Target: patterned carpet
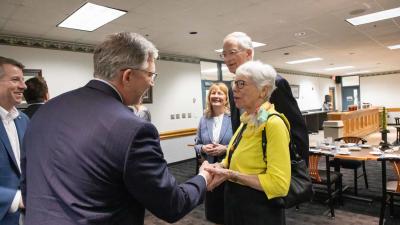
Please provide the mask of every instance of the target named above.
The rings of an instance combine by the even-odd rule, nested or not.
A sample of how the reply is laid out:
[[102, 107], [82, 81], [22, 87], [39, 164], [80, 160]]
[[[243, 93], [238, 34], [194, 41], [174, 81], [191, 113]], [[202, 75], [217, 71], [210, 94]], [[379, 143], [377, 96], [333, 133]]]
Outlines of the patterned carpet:
[[[296, 225], [377, 225], [379, 220], [381, 188], [381, 164], [374, 161], [369, 161], [366, 163], [369, 185], [369, 189], [365, 189], [363, 180], [359, 178], [359, 195], [374, 199], [372, 204], [348, 199], [344, 199], [344, 205], [335, 205], [335, 212], [336, 216], [333, 220], [329, 216], [328, 206], [318, 200], [306, 204], [302, 204], [299, 210], [292, 209], [286, 210], [287, 225]], [[195, 171], [195, 160], [188, 160], [186, 161], [171, 165], [169, 167], [171, 171], [180, 183], [194, 175]], [[181, 220], [173, 224], [180, 225], [212, 225], [213, 223], [206, 221], [204, 214], [204, 206], [200, 205]], [[400, 207], [395, 207], [395, 218], [390, 218], [387, 206], [386, 217], [386, 225], [400, 225]], [[150, 213], [146, 213], [145, 222], [146, 225], [164, 225], [169, 224], [157, 218]], [[345, 185], [353, 186], [353, 175], [352, 171], [346, 170], [342, 170]], [[379, 132], [366, 137], [368, 143], [375, 144], [379, 143], [380, 136]], [[323, 132], [318, 134], [310, 135], [310, 142], [319, 137], [323, 137]], [[395, 136], [394, 128], [389, 128], [393, 131], [389, 135], [389, 141], [393, 143]], [[392, 167], [388, 167], [387, 171], [390, 176], [393, 177]], [[353, 193], [350, 187], [349, 193]]]

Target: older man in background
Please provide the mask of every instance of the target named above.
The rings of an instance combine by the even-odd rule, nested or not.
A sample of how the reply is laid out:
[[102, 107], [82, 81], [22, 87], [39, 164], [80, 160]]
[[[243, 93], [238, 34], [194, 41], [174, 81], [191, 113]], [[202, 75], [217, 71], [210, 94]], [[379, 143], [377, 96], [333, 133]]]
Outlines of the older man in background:
[[[289, 84], [286, 79], [279, 75], [277, 75], [275, 83], [276, 87], [270, 98], [270, 102], [274, 104], [277, 111], [284, 114], [290, 122], [292, 136], [293, 140], [290, 140], [295, 144], [297, 151], [308, 164], [309, 144], [308, 131], [297, 102], [292, 93]], [[242, 32], [233, 32], [225, 37], [223, 41], [223, 51], [221, 56], [231, 73], [235, 73], [238, 67], [248, 61], [253, 60], [254, 56], [254, 50], [251, 38], [246, 34]], [[229, 95], [231, 110], [231, 116], [233, 132], [240, 126], [240, 111], [235, 105], [232, 91], [230, 90]]]
[[149, 87], [154, 85], [155, 74], [155, 60], [159, 52], [153, 44], [138, 34], [125, 32], [111, 35], [94, 50], [94, 78], [85, 86], [52, 99], [42, 106], [33, 118], [24, 140], [25, 147], [29, 146], [29, 151], [23, 161], [23, 170], [26, 174], [26, 181], [23, 187], [23, 193], [26, 197], [26, 225], [55, 225], [96, 224], [140, 225], [144, 223], [144, 213], [146, 208], [158, 217], [169, 222], [177, 221], [202, 202], [206, 188], [206, 182], [212, 178], [204, 169], [206, 163], [201, 167], [199, 175], [179, 185], [169, 171], [160, 146], [159, 135], [154, 125], [135, 116], [127, 106], [139, 103], [142, 96]]

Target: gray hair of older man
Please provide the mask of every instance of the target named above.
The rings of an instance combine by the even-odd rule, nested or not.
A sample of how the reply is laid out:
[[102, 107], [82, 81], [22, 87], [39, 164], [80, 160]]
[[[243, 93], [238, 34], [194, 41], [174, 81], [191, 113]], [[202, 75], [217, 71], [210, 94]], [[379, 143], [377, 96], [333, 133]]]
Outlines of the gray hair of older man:
[[113, 80], [120, 70], [126, 68], [145, 69], [148, 65], [148, 61], [149, 57], [156, 59], [158, 56], [158, 51], [153, 43], [152, 43], [139, 34], [128, 32], [122, 32], [120, 33], [112, 34], [102, 43], [98, 45], [94, 51], [94, 77], [109, 80]]
[[252, 51], [252, 55], [251, 56], [253, 60], [254, 54], [254, 50], [252, 42], [252, 40], [246, 33], [242, 32], [234, 32], [229, 34], [224, 38], [223, 42], [224, 44], [226, 40], [231, 39], [232, 39], [238, 42], [239, 47], [243, 48], [244, 49], [248, 49]]
[[258, 90], [260, 90], [261, 91], [263, 87], [267, 86], [268, 90], [265, 100], [268, 101], [271, 95], [275, 88], [275, 81], [277, 74], [277, 73], [273, 67], [267, 64], [263, 64], [262, 62], [258, 61], [249, 61], [239, 66], [236, 71], [236, 75], [242, 75], [252, 80], [256, 86]]
[[4, 72], [3, 65], [8, 64], [15, 66], [21, 69], [22, 70], [24, 69], [24, 65], [21, 63], [13, 59], [4, 57], [2, 56], [0, 56], [0, 79], [4, 74]]

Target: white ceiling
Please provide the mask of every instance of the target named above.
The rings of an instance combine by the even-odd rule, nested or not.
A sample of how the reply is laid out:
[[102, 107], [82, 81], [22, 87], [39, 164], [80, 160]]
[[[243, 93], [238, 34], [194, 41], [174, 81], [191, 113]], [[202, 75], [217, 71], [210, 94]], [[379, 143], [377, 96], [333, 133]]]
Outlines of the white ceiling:
[[[123, 31], [133, 31], [147, 36], [159, 49], [163, 53], [198, 57], [208, 59], [219, 59], [215, 50], [221, 48], [222, 40], [226, 34], [235, 31], [243, 31], [250, 35], [254, 41], [266, 43], [267, 45], [256, 49], [255, 58], [279, 68], [320, 74], [341, 75], [350, 72], [369, 70], [371, 73], [400, 70], [400, 50], [390, 50], [385, 46], [400, 44], [400, 17], [355, 27], [344, 20], [349, 18], [400, 6], [400, 0], [167, 0], [93, 0], [89, 2], [128, 11], [127, 14], [92, 32], [78, 31], [55, 26], [86, 2], [81, 0], [0, 0], [0, 34], [39, 38], [88, 44], [98, 44], [107, 34]], [[318, 56], [325, 60], [303, 64], [289, 65], [284, 62]], [[340, 71], [325, 71], [324, 68], [350, 65], [356, 68]], [[189, 35], [190, 31], [197, 31], [198, 35]], [[300, 32], [305, 32], [304, 36], [294, 36]]]

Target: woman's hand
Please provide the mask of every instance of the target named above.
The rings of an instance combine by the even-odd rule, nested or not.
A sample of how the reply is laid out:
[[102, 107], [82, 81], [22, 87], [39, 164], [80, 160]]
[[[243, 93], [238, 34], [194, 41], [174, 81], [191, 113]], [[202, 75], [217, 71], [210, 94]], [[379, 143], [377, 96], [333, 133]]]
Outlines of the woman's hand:
[[219, 156], [225, 154], [227, 149], [226, 145], [217, 144], [213, 144], [213, 148], [209, 150], [209, 153], [208, 154], [212, 156]]
[[208, 155], [212, 155], [211, 154], [214, 150], [214, 144], [205, 144], [207, 145], [202, 145], [201, 150]]
[[213, 179], [212, 180], [208, 185], [207, 189], [210, 191], [211, 191], [222, 183], [228, 179], [230, 179], [232, 175], [232, 171], [228, 169], [223, 168], [221, 164], [218, 163], [212, 164], [211, 163], [212, 167], [208, 167], [204, 169], [213, 175]]

